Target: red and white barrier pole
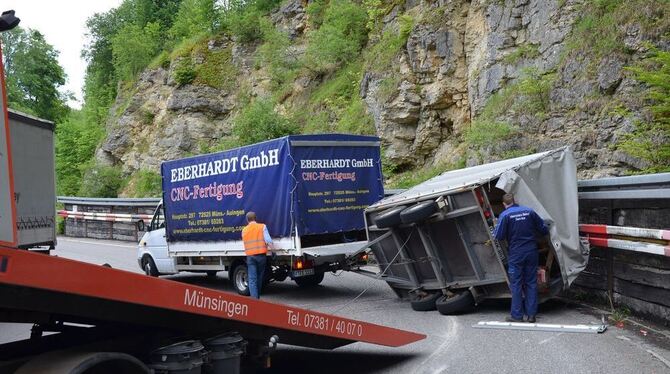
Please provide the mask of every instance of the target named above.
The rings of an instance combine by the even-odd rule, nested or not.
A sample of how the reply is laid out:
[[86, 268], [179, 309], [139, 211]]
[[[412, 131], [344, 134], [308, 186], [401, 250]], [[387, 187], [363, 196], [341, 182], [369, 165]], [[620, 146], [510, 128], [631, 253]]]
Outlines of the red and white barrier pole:
[[657, 244], [643, 242], [639, 242], [617, 239], [613, 239], [598, 237], [588, 237], [589, 243], [594, 246], [612, 248], [658, 255], [670, 257], [670, 245], [665, 246]]
[[146, 214], [133, 214], [111, 213], [85, 212], [78, 212], [63, 210], [58, 210], [58, 215], [65, 218], [81, 219], [88, 220], [106, 221], [130, 223], [134, 222], [138, 220], [151, 220], [153, 216]]
[[616, 235], [640, 238], [646, 238], [664, 240], [670, 240], [670, 230], [652, 229], [641, 228], [633, 227], [613, 226], [594, 224], [579, 224], [580, 232], [599, 235]]
[[[631, 251], [640, 252], [670, 257], [670, 230], [650, 229], [631, 227], [612, 226], [591, 224], [584, 224], [580, 225], [580, 233], [585, 235], [591, 245], [602, 247], [613, 248]], [[634, 239], [652, 239], [666, 242], [662, 244], [639, 241]], [[630, 239], [618, 238], [612, 238], [609, 236], [631, 237]]]

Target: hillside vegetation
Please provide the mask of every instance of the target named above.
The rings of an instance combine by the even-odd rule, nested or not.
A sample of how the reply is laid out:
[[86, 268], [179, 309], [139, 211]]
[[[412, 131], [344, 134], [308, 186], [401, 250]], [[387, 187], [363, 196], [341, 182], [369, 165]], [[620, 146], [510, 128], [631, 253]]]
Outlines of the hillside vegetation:
[[94, 196], [156, 196], [160, 190], [158, 166], [164, 159], [220, 150], [294, 133], [333, 133], [375, 134], [382, 137], [385, 175], [392, 186], [407, 187], [452, 168], [517, 156], [569, 144], [575, 149], [581, 177], [670, 171], [670, 2], [662, 0], [502, 1], [405, 2], [394, 0], [260, 0], [221, 2], [210, 0], [126, 0], [117, 8], [88, 20], [90, 41], [83, 52], [88, 61], [84, 107], [58, 126], [59, 193]]

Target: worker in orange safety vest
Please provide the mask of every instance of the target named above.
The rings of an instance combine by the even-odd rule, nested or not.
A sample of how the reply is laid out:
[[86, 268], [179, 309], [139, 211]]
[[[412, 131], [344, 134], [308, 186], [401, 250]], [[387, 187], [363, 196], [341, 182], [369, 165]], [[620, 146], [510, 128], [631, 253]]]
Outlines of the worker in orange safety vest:
[[267, 260], [267, 254], [272, 245], [272, 240], [270, 236], [266, 225], [256, 222], [256, 213], [251, 211], [246, 214], [247, 224], [242, 231], [242, 239], [244, 243], [248, 274], [248, 285], [251, 298], [259, 299], [264, 277]]

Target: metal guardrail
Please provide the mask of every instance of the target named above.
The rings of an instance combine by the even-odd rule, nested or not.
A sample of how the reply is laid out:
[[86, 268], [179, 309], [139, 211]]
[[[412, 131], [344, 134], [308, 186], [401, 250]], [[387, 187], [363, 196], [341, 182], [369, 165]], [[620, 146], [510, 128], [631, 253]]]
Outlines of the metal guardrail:
[[645, 175], [584, 180], [578, 182], [579, 199], [590, 200], [623, 199], [670, 199], [670, 173], [658, 173]]
[[159, 198], [95, 198], [83, 197], [57, 196], [57, 202], [65, 204], [87, 205], [108, 206], [157, 206], [161, 199]]

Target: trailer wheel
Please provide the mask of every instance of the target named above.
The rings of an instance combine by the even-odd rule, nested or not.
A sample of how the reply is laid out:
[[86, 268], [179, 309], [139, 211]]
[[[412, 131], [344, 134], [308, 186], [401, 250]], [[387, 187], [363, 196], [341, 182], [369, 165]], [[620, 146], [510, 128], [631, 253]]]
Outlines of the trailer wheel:
[[142, 267], [145, 272], [145, 274], [149, 276], [156, 277], [160, 274], [159, 273], [156, 266], [154, 261], [153, 260], [150, 256], [144, 256], [142, 262]]
[[401, 222], [400, 218], [400, 214], [407, 206], [396, 206], [398, 207], [391, 208], [378, 214], [374, 219], [375, 224], [379, 228], [387, 228], [399, 225]]
[[294, 280], [298, 286], [303, 287], [313, 287], [318, 285], [323, 281], [325, 274], [324, 272], [320, 272], [312, 275], [295, 278]]
[[441, 315], [449, 315], [465, 313], [473, 309], [475, 304], [474, 297], [470, 291], [465, 291], [461, 293], [451, 297], [443, 296], [437, 299], [436, 304], [437, 309]]
[[436, 308], [436, 301], [441, 294], [439, 293], [430, 293], [422, 295], [417, 294], [413, 294], [410, 298], [410, 302], [411, 306], [414, 311], [434, 311]]
[[238, 294], [245, 296], [249, 296], [250, 292], [248, 284], [248, 271], [246, 263], [240, 263], [232, 269], [232, 273], [230, 277], [229, 277], [232, 282], [234, 288]]
[[431, 216], [438, 211], [438, 206], [436, 202], [432, 200], [430, 200], [412, 206], [402, 211], [399, 215], [400, 220], [404, 223], [413, 223], [422, 221], [426, 219]]

